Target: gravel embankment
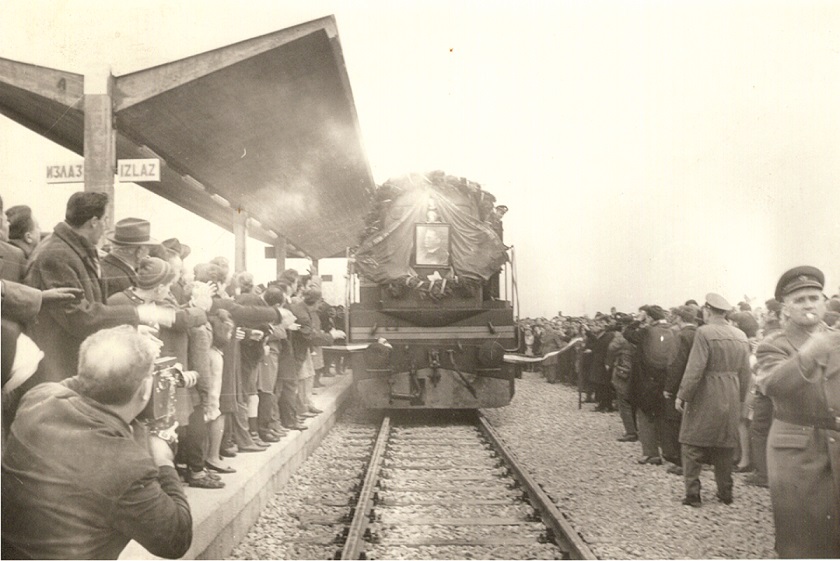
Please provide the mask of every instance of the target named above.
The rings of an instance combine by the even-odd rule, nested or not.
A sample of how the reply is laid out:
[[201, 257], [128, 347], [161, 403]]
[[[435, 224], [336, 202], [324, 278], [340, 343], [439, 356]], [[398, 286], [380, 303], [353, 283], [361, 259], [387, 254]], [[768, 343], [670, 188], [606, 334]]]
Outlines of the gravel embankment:
[[666, 473], [666, 466], [640, 465], [636, 461], [641, 455], [640, 443], [618, 443], [615, 438], [623, 433], [618, 413], [595, 413], [593, 404], [585, 404], [578, 410], [576, 389], [568, 386], [548, 384], [536, 374], [526, 372], [517, 383], [516, 395], [508, 407], [484, 411], [488, 418], [511, 448], [567, 516], [600, 559], [651, 559], [774, 558], [774, 534], [769, 490], [745, 485], [743, 474], [733, 474], [735, 503], [726, 507], [715, 498], [716, 488], [712, 471], [705, 468], [701, 476], [703, 506], [699, 508], [683, 506], [684, 478]]
[[[697, 509], [680, 505], [684, 493], [683, 478], [666, 473], [666, 466], [639, 465], [640, 444], [615, 441], [622, 431], [619, 415], [593, 412], [594, 404], [586, 404], [578, 411], [576, 390], [569, 386], [548, 384], [536, 374], [524, 373], [509, 407], [484, 411], [489, 419], [515, 453], [601, 559], [703, 559], [774, 558], [774, 537], [769, 490], [744, 485], [744, 474], [733, 474], [735, 503], [726, 507], [715, 498], [715, 485], [712, 470], [704, 470], [701, 476], [703, 506]], [[337, 547], [306, 542], [330, 540], [335, 527], [319, 525], [315, 518], [337, 519], [349, 512], [345, 503], [364, 468], [365, 442], [376, 430], [375, 414], [350, 407], [310, 459], [264, 509], [257, 523], [229, 557], [233, 559], [331, 559]], [[383, 544], [370, 552], [372, 556], [416, 559], [447, 558], [445, 548], [399, 548]], [[426, 463], [402, 443], [394, 443], [387, 466], [405, 461]], [[510, 550], [505, 558], [546, 558], [552, 556], [548, 548], [545, 553]], [[474, 552], [478, 558], [498, 557], [498, 547]], [[423, 481], [405, 480], [400, 487], [422, 487]], [[463, 450], [462, 461], [476, 463], [471, 451]], [[409, 516], [418, 514], [410, 507], [391, 511]], [[386, 490], [382, 498], [391, 498]]]

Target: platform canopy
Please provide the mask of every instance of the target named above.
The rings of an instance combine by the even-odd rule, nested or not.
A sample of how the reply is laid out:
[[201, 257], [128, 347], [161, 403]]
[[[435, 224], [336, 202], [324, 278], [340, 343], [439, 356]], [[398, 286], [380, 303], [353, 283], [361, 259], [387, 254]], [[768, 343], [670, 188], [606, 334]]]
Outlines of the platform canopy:
[[[115, 78], [112, 92], [117, 135], [117, 159], [161, 158], [161, 182], [138, 183], [145, 188], [226, 229], [233, 230], [232, 209], [240, 209], [249, 215], [248, 235], [271, 245], [282, 235], [296, 250], [314, 259], [344, 255], [345, 246], [354, 244], [361, 231], [373, 180], [361, 139], [357, 116], [334, 17], [330, 16], [198, 55]], [[0, 113], [79, 154], [83, 154], [84, 128], [83, 100], [84, 76], [0, 58]]]

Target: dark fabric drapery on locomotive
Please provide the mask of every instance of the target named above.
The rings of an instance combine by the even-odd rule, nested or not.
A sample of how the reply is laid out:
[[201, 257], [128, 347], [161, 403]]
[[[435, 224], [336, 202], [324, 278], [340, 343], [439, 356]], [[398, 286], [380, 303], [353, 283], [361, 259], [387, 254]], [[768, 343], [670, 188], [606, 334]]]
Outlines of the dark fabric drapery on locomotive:
[[435, 201], [441, 222], [450, 225], [450, 248], [451, 262], [454, 275], [469, 279], [486, 281], [501, 268], [506, 259], [506, 247], [489, 224], [474, 217], [465, 209], [454, 203], [432, 186], [419, 186], [404, 194], [387, 209], [392, 217], [397, 216], [395, 221], [363, 242], [356, 253], [356, 268], [365, 277], [374, 282], [383, 283], [417, 275], [411, 265], [415, 242], [415, 225], [425, 223], [429, 200]]

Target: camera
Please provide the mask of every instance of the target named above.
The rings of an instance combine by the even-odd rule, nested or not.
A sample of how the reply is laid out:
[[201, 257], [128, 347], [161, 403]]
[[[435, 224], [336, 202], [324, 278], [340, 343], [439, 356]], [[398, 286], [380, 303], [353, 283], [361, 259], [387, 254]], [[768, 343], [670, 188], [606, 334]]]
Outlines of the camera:
[[176, 439], [175, 431], [176, 425], [176, 405], [177, 401], [176, 388], [185, 386], [185, 379], [180, 365], [175, 357], [162, 357], [155, 360], [153, 372], [153, 384], [151, 397], [145, 408], [136, 419], [146, 426], [150, 434], [157, 436], [171, 443]]

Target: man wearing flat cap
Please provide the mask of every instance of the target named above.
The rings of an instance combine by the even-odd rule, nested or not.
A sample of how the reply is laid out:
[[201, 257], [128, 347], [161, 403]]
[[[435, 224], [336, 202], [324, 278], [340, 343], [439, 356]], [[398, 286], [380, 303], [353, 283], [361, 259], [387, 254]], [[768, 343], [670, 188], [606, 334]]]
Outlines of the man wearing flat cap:
[[712, 462], [714, 469], [718, 499], [725, 504], [731, 504], [733, 500], [732, 462], [734, 448], [739, 443], [738, 429], [741, 407], [746, 398], [751, 376], [749, 361], [750, 346], [746, 336], [742, 331], [728, 324], [724, 316], [732, 307], [721, 295], [708, 293], [703, 310], [704, 325], [698, 328], [678, 392], [675, 408], [683, 413], [679, 440], [682, 446], [682, 457], [686, 494], [683, 504], [696, 507], [701, 505], [701, 487], [699, 478], [703, 462]]
[[840, 558], [840, 332], [828, 329], [822, 321], [826, 308], [823, 273], [815, 267], [801, 266], [785, 272], [778, 281], [775, 296], [782, 303], [783, 329], [764, 339], [757, 349], [758, 370], [757, 383], [762, 393], [772, 399], [774, 416], [767, 443], [767, 465], [776, 536], [775, 548], [779, 558]]
[[112, 295], [137, 285], [137, 278], [136, 269], [140, 261], [149, 256], [150, 248], [160, 243], [150, 237], [150, 222], [137, 218], [126, 218], [116, 222], [114, 231], [104, 235], [113, 248], [101, 261], [102, 283], [104, 296], [106, 300]]

